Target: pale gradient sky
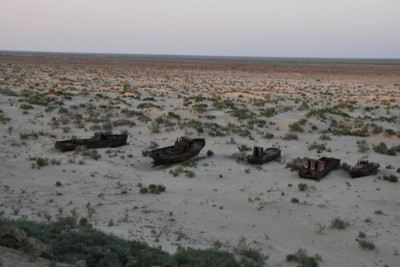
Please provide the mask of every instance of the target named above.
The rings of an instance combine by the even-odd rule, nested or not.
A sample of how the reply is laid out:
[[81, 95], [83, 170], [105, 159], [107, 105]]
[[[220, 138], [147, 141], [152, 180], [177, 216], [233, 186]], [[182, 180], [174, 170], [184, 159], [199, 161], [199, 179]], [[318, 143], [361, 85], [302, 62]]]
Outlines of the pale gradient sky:
[[0, 0], [0, 50], [113, 53], [194, 55], [249, 56], [296, 57], [393, 58], [400, 58], [400, 0], [112, 0]]

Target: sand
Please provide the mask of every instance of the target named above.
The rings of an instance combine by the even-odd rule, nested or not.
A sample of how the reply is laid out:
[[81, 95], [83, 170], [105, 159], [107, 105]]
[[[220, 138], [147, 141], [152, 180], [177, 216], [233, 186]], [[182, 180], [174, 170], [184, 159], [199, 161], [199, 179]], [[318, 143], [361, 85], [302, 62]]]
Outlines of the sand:
[[[267, 266], [296, 266], [286, 261], [286, 255], [296, 252], [299, 248], [306, 249], [309, 255], [322, 255], [321, 266], [399, 266], [400, 232], [400, 185], [379, 179], [384, 175], [399, 175], [399, 152], [394, 156], [376, 153], [372, 146], [384, 142], [390, 147], [400, 145], [400, 65], [368, 62], [348, 64], [315, 62], [305, 64], [274, 61], [259, 65], [251, 61], [223, 60], [189, 60], [133, 58], [128, 59], [24, 56], [0, 56], [0, 136], [0, 215], [10, 218], [25, 218], [42, 221], [53, 221], [62, 216], [87, 217], [96, 228], [130, 240], [141, 240], [173, 253], [178, 246], [205, 248], [217, 246], [232, 251], [243, 237], [253, 246], [269, 256]], [[318, 158], [322, 156], [336, 157], [352, 166], [362, 157], [381, 164], [378, 174], [352, 180], [348, 173], [340, 168], [319, 181], [299, 179], [297, 173], [285, 168], [287, 163], [298, 157]], [[183, 135], [206, 138], [206, 145], [199, 155], [196, 167], [182, 167], [193, 172], [195, 177], [189, 178], [183, 173], [176, 177], [169, 172], [182, 165], [152, 167], [152, 159], [143, 155], [155, 142], [160, 147], [172, 145], [175, 139]], [[113, 126], [113, 133], [128, 131], [128, 145], [117, 148], [97, 149], [101, 157], [98, 161], [73, 152], [59, 152], [54, 147], [55, 141], [75, 137], [88, 138], [96, 131], [109, 128], [106, 124], [125, 117], [136, 125]], [[232, 158], [240, 145], [282, 148], [281, 160], [257, 166]], [[344, 124], [346, 129], [368, 127], [368, 136], [333, 135], [332, 121]], [[328, 112], [323, 120], [317, 116], [305, 117], [311, 109], [331, 108], [350, 114], [348, 118]], [[289, 125], [305, 118], [304, 132], [294, 132], [299, 140], [286, 140], [281, 137], [290, 132]], [[167, 191], [160, 194], [140, 194], [140, 185], [163, 184]], [[357, 242], [360, 231], [365, 233], [365, 240], [374, 242], [375, 250], [362, 249]], [[334, 217], [347, 222], [344, 230], [329, 228]], [[226, 102], [234, 103], [236, 109], [243, 110], [244, 117], [235, 117]], [[326, 145], [327, 151], [308, 150], [313, 142]], [[364, 139], [370, 150], [359, 152], [356, 142]], [[276, 113], [269, 117], [260, 115], [265, 108], [275, 108]], [[48, 159], [48, 165], [38, 168], [36, 162], [39, 157]], [[211, 136], [218, 125], [226, 136]], [[202, 132], [195, 129], [191, 120], [202, 122]], [[381, 127], [384, 132], [372, 132], [371, 122]], [[127, 117], [123, 109], [144, 113]], [[308, 184], [308, 190], [299, 191], [298, 183]], [[157, 107], [138, 108], [141, 103], [151, 103]], [[47, 104], [39, 105], [31, 97], [35, 96]], [[168, 115], [169, 111], [180, 116], [179, 120]], [[324, 133], [332, 140], [319, 140]], [[396, 134], [389, 135], [384, 129], [392, 129]], [[272, 139], [265, 138], [266, 133], [274, 134]], [[217, 107], [218, 98], [225, 106]], [[291, 203], [296, 197], [300, 203]], [[30, 107], [22, 107], [30, 101]]]

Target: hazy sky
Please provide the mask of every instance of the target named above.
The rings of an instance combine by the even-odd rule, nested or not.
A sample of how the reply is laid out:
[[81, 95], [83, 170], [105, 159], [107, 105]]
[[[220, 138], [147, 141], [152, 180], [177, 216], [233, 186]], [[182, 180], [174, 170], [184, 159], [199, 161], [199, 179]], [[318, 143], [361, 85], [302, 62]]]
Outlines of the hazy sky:
[[115, 53], [201, 55], [258, 56], [285, 57], [331, 57], [374, 58], [400, 58], [400, 0], [111, 0], [0, 0], [0, 50]]

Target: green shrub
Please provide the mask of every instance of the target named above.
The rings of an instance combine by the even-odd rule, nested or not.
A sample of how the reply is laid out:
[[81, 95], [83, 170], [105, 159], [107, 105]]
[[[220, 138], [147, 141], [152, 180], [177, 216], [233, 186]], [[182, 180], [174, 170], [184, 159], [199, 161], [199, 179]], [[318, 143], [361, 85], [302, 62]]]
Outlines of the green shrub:
[[335, 218], [331, 221], [331, 225], [330, 227], [334, 229], [345, 229], [346, 227], [346, 223], [341, 219], [337, 217]]
[[146, 187], [141, 187], [139, 191], [140, 191], [140, 193], [144, 194], [149, 192], [148, 188]]
[[46, 158], [45, 158], [40, 157], [36, 158], [36, 162], [35, 160], [37, 168], [40, 169], [40, 168], [45, 166], [48, 165], [48, 159]]
[[313, 150], [317, 150], [317, 153], [321, 153], [323, 151], [327, 150], [327, 148], [325, 144], [317, 144], [315, 141], [314, 143], [308, 146], [308, 148], [310, 151]]
[[147, 187], [146, 187], [141, 184], [140, 183], [140, 187], [139, 192], [143, 194], [150, 193], [155, 194], [159, 194], [166, 191], [166, 187], [165, 186], [161, 184], [157, 185], [155, 184], [151, 184]]
[[88, 150], [88, 156], [93, 159], [96, 160], [100, 159], [101, 157], [102, 156], [98, 153], [97, 149], [92, 149]]
[[305, 158], [302, 158], [298, 157], [294, 159], [290, 162], [286, 164], [286, 168], [290, 168], [290, 171], [297, 171], [301, 169], [303, 165], [303, 162], [308, 159], [304, 157]]
[[363, 140], [357, 140], [356, 144], [357, 143], [358, 152], [363, 153], [367, 152], [369, 149], [368, 145], [365, 139], [361, 139]]
[[207, 156], [210, 157], [214, 155], [214, 152], [210, 150], [207, 151]]
[[392, 156], [396, 156], [396, 153], [399, 152], [400, 152], [400, 145], [391, 147], [392, 148], [387, 147], [387, 145], [383, 142], [380, 143], [373, 146], [373, 149], [376, 153], [389, 155]]
[[319, 265], [318, 261], [322, 261], [322, 257], [321, 256], [317, 254], [313, 257], [314, 256], [308, 256], [305, 249], [298, 249], [298, 251], [297, 252], [293, 254], [289, 254], [286, 256], [286, 260], [290, 262], [295, 262], [299, 263], [299, 266], [304, 267], [318, 267]]
[[375, 244], [373, 242], [362, 239], [357, 239], [358, 242], [360, 247], [363, 249], [370, 250], [374, 250], [375, 248]]
[[351, 168], [351, 166], [345, 162], [342, 162], [339, 167], [341, 169], [345, 171], [349, 172]]
[[290, 131], [295, 132], [302, 132], [300, 133], [304, 132], [304, 130], [300, 123], [299, 122], [295, 122], [291, 124], [289, 124], [289, 127]]
[[361, 238], [365, 238], [366, 236], [365, 232], [361, 231], [359, 231], [358, 237]]
[[298, 187], [300, 191], [304, 191], [308, 189], [308, 185], [304, 183], [300, 183], [299, 182]]
[[298, 138], [297, 134], [289, 133], [285, 134], [282, 138], [282, 139], [287, 140], [298, 140]]
[[178, 166], [180, 167], [178, 167], [174, 170], [171, 169], [169, 172], [171, 174], [175, 177], [176, 177], [181, 173], [184, 171], [182, 167]]
[[265, 109], [260, 112], [260, 116], [269, 117], [270, 117], [276, 114], [276, 112], [275, 108], [267, 108]]
[[291, 199], [291, 203], [299, 203], [299, 199], [298, 199], [294, 197], [292, 198]]
[[274, 134], [272, 133], [267, 132], [267, 134], [266, 132], [264, 136], [266, 139], [270, 139], [274, 138]]
[[326, 141], [331, 140], [331, 137], [329, 135], [325, 134], [324, 134], [320, 136], [320, 140]]
[[[35, 222], [21, 219], [17, 220], [10, 220], [0, 219], [0, 224], [11, 224], [25, 231], [27, 235], [38, 239], [52, 248], [53, 255], [52, 260], [59, 262], [65, 262], [70, 264], [74, 264], [78, 261], [85, 260], [88, 267], [106, 267], [141, 266], [150, 267], [150, 266], [179, 267], [190, 266], [197, 267], [263, 267], [267, 256], [263, 256], [260, 252], [255, 249], [246, 251], [246, 246], [242, 252], [240, 263], [232, 253], [215, 249], [205, 249], [179, 248], [173, 256], [159, 248], [153, 248], [142, 242], [122, 239], [110, 234], [106, 234], [93, 228], [86, 218], [81, 218], [78, 225], [76, 217], [64, 217], [55, 222], [47, 223]], [[135, 260], [129, 266], [129, 259]]]
[[398, 181], [398, 177], [392, 174], [388, 175], [384, 175], [382, 178], [383, 180], [388, 181], [393, 183], [397, 183]]
[[242, 152], [250, 151], [252, 149], [244, 144], [240, 145], [242, 146], [238, 146], [239, 151]]
[[239, 242], [236, 248], [234, 249], [235, 253], [242, 257], [241, 262], [245, 262], [251, 264], [257, 264], [254, 266], [264, 266], [265, 262], [269, 257], [269, 256], [263, 254], [260, 249], [255, 248], [250, 245], [246, 240], [246, 238], [242, 236], [239, 240]]

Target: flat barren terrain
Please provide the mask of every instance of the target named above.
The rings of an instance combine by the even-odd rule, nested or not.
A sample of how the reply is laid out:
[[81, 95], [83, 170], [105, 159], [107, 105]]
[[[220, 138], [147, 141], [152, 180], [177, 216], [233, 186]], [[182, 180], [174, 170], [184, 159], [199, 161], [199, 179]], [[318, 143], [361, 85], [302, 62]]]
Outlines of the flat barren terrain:
[[[399, 266], [400, 234], [400, 159], [400, 62], [387, 60], [331, 60], [140, 56], [36, 55], [13, 55], [2, 53], [0, 59], [0, 216], [52, 222], [63, 216], [85, 217], [98, 229], [131, 240], [140, 240], [171, 252], [180, 246], [201, 248], [218, 247], [232, 252], [242, 242], [269, 256], [267, 266], [297, 266], [285, 257], [303, 248], [310, 255], [321, 255], [320, 266]], [[171, 145], [181, 136], [206, 138], [206, 146], [196, 158], [182, 164], [152, 167], [152, 159], [146, 155], [150, 150]], [[60, 152], [53, 146], [58, 139], [87, 138], [100, 131], [128, 134], [128, 144], [122, 147]], [[316, 159], [324, 156], [339, 158], [342, 165], [319, 181], [300, 179], [295, 169], [302, 164], [304, 157]], [[253, 146], [280, 147], [282, 154], [279, 160], [260, 165], [249, 165], [244, 158], [252, 153]], [[381, 164], [378, 173], [352, 180], [347, 170], [361, 158]], [[165, 192], [143, 193], [152, 184], [165, 186]]]

